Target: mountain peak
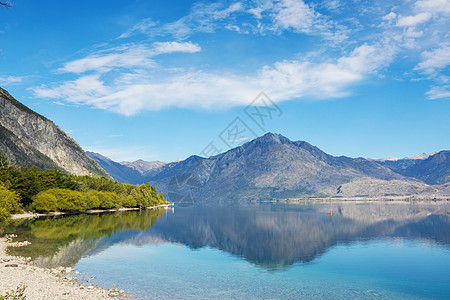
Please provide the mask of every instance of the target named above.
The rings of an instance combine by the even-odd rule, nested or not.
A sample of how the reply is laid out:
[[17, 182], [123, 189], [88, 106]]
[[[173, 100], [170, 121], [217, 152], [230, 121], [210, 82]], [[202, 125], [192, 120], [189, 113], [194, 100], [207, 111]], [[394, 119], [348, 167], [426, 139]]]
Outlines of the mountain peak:
[[268, 143], [285, 144], [292, 143], [292, 141], [280, 134], [268, 132], [262, 136], [255, 139], [253, 141], [259, 142]]

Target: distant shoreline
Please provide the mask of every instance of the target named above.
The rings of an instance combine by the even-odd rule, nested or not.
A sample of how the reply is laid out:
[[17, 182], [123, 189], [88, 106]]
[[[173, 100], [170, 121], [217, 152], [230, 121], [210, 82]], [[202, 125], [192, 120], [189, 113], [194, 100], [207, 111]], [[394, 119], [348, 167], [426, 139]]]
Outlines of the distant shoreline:
[[265, 202], [278, 203], [287, 203], [316, 202], [331, 203], [345, 202], [362, 203], [378, 202], [393, 203], [419, 203], [450, 202], [450, 197], [442, 196], [424, 196], [410, 195], [408, 196], [388, 196], [366, 197], [341, 197], [313, 198], [297, 198], [275, 199], [271, 201], [267, 201]]
[[163, 204], [154, 206], [142, 208], [127, 208], [121, 207], [123, 208], [104, 209], [100, 209], [90, 210], [78, 212], [55, 212], [33, 213], [29, 213], [15, 214], [10, 217], [14, 220], [21, 219], [29, 219], [41, 217], [61, 216], [66, 215], [92, 214], [94, 214], [123, 211], [135, 211], [145, 209], [169, 208], [175, 206], [172, 204]]

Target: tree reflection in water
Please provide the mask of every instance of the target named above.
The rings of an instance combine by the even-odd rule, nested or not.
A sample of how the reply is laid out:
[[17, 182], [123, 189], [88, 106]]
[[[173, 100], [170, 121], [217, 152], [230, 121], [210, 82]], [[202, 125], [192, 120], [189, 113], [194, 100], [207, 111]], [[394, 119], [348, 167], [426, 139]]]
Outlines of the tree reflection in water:
[[140, 245], [162, 243], [180, 243], [194, 249], [207, 246], [219, 249], [243, 258], [259, 266], [273, 270], [282, 270], [296, 262], [310, 263], [336, 245], [361, 240], [369, 240], [383, 238], [395, 238], [418, 239], [446, 246], [450, 246], [450, 205], [446, 203], [429, 204], [381, 203], [329, 203], [327, 204], [276, 205], [270, 204], [247, 206], [221, 207], [205, 207], [197, 206], [176, 208], [174, 213], [157, 210], [148, 210], [137, 212], [123, 212], [112, 214], [67, 216], [62, 218], [52, 218], [23, 222], [14, 229], [22, 240], [31, 241], [31, 245], [19, 248], [11, 248], [10, 252], [15, 255], [31, 256], [36, 263], [47, 266], [74, 266], [83, 255], [92, 255], [118, 243]]

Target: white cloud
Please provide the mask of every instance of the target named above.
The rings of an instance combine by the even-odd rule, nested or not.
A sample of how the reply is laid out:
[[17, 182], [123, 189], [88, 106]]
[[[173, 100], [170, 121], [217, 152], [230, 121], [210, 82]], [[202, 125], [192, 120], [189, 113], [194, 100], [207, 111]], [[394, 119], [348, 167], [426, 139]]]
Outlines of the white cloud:
[[106, 52], [97, 53], [81, 59], [66, 63], [59, 71], [75, 73], [83, 73], [88, 71], [107, 72], [115, 68], [128, 68], [145, 66], [150, 67], [154, 66], [155, 62], [148, 58], [152, 56], [152, 52], [147, 47], [140, 45], [135, 46], [128, 46], [112, 49]]
[[185, 42], [181, 43], [177, 42], [156, 42], [149, 46], [144, 44], [140, 45], [126, 45], [110, 49], [104, 50], [81, 59], [76, 60], [65, 64], [59, 71], [74, 73], [83, 73], [89, 71], [96, 71], [102, 73], [104, 73], [116, 68], [154, 68], [157, 64], [150, 58], [162, 54], [178, 52], [192, 53], [201, 51], [200, 46], [191, 42]]
[[382, 17], [383, 20], [387, 20], [387, 21], [396, 19], [397, 18], [397, 14], [396, 13], [391, 11], [390, 13]]
[[50, 88], [46, 86], [42, 86], [32, 89], [36, 96], [41, 98], [62, 99], [71, 103], [90, 105], [92, 105], [98, 108], [107, 108], [109, 104], [103, 104], [97, 99], [111, 92], [111, 89], [105, 86], [103, 82], [99, 80], [100, 75], [90, 75], [81, 77], [73, 81], [68, 81], [56, 87]]
[[88, 105], [96, 108], [107, 109], [123, 115], [133, 115], [143, 110], [158, 110], [170, 107], [174, 107], [198, 109], [220, 109], [238, 106], [246, 105], [261, 91], [267, 92], [274, 101], [282, 101], [307, 97], [311, 99], [326, 99], [346, 96], [350, 93], [347, 89], [352, 85], [361, 81], [369, 74], [374, 73], [391, 61], [394, 51], [381, 51], [376, 46], [363, 45], [355, 49], [350, 55], [342, 57], [332, 62], [311, 63], [303, 61], [280, 61], [271, 66], [262, 67], [254, 76], [244, 76], [230, 73], [224, 74], [219, 74], [208, 72], [179, 72], [174, 75], [164, 76], [161, 80], [157, 80], [152, 73], [143, 71], [139, 73], [125, 74], [120, 78], [108, 85], [100, 79], [100, 75], [83, 76], [74, 81], [69, 81], [54, 87], [41, 87], [34, 89], [36, 95], [43, 98], [62, 99], [72, 103]]
[[244, 11], [243, 3], [237, 2], [228, 5], [218, 2], [211, 3], [198, 3], [194, 4], [189, 14], [181, 18], [176, 21], [159, 26], [149, 18], [143, 20], [118, 37], [121, 38], [127, 38], [136, 34], [140, 34], [144, 33], [151, 36], [164, 36], [171, 35], [177, 39], [185, 39], [195, 32], [205, 32], [212, 33], [217, 29], [223, 27], [221, 23], [222, 21], [227, 19], [234, 15]]
[[388, 65], [392, 60], [397, 51], [396, 46], [382, 45], [374, 46], [365, 44], [358, 47], [353, 51], [351, 55], [347, 57], [343, 57], [339, 59], [339, 65], [348, 69], [356, 73], [368, 74], [377, 72], [380, 69]]
[[298, 31], [307, 33], [310, 32], [317, 21], [320, 17], [320, 15], [302, 1], [288, 0], [285, 0], [278, 2], [274, 9], [275, 13], [274, 17], [276, 26], [277, 26], [283, 29], [293, 29]]
[[[313, 1], [291, 0], [243, 0], [238, 2], [202, 3], [194, 4], [189, 14], [171, 23], [161, 25], [149, 19], [144, 20], [119, 37], [124, 38], [143, 33], [152, 37], [159, 36], [171, 37], [178, 41], [137, 44], [128, 44], [94, 53], [84, 58], [65, 64], [59, 71], [83, 75], [77, 79], [50, 86], [42, 86], [34, 89], [36, 95], [109, 110], [126, 115], [133, 115], [143, 110], [158, 110], [170, 107], [201, 109], [219, 109], [248, 104], [260, 91], [265, 90], [276, 102], [300, 98], [317, 99], [327, 99], [348, 96], [351, 92], [352, 86], [390, 66], [396, 58], [404, 59], [399, 65], [407, 60], [409, 68], [398, 71], [411, 74], [413, 67], [422, 77], [434, 80], [437, 86], [426, 93], [430, 99], [446, 93], [442, 91], [443, 81], [441, 72], [449, 65], [448, 18], [446, 18], [449, 0], [429, 0], [409, 1], [405, 6], [373, 3], [373, 7], [361, 7], [356, 11], [333, 0], [321, 4]], [[240, 33], [283, 34], [287, 31], [311, 36], [320, 37], [321, 56], [310, 56], [306, 53], [297, 53], [297, 59], [285, 60], [278, 58], [278, 62], [261, 67], [251, 75], [240, 75], [241, 70], [225, 73], [213, 69], [206, 71], [175, 69], [169, 70], [158, 64], [156, 56], [176, 52], [193, 53], [201, 51], [200, 45], [190, 42], [180, 42], [196, 32], [213, 33], [222, 28]], [[335, 8], [340, 17], [324, 15]], [[96, 76], [85, 76], [88, 71], [97, 72]], [[290, 49], [294, 52], [302, 50]]]
[[443, 69], [450, 65], [450, 45], [448, 42], [447, 44], [443, 44], [438, 48], [431, 51], [426, 51], [422, 53], [423, 60], [415, 67], [415, 70], [419, 70], [424, 72], [428, 74], [431, 74], [441, 69]]
[[427, 12], [433, 14], [439, 14], [450, 15], [450, 0], [420, 0], [415, 3], [415, 6], [416, 10], [423, 12]]
[[153, 44], [155, 55], [178, 52], [191, 53], [201, 52], [201, 48], [198, 44], [194, 44], [191, 42], [186, 42], [182, 43], [178, 42], [157, 42]]
[[15, 76], [7, 76], [1, 77], [0, 75], [0, 85], [3, 86], [7, 86], [13, 84], [21, 83], [23, 81], [23, 77]]
[[153, 28], [159, 24], [151, 20], [151, 18], [146, 18], [135, 25], [130, 29], [126, 32], [122, 34], [118, 37], [120, 39], [129, 37], [136, 34], [145, 34], [151, 29], [149, 28]]
[[427, 98], [433, 100], [436, 99], [450, 99], [450, 85], [446, 85], [442, 86], [436, 86], [431, 88], [426, 94], [429, 97]]
[[263, 18], [262, 14], [267, 11], [273, 8], [274, 4], [273, 5], [273, 1], [269, 0], [264, 1], [264, 0], [260, 1], [255, 1], [254, 5], [247, 9], [247, 12], [254, 16], [257, 19], [261, 19]]
[[338, 11], [342, 8], [343, 4], [339, 1], [341, 0], [325, 0], [327, 1], [322, 1], [322, 5], [326, 8], [331, 11]]
[[236, 143], [250, 140], [252, 138], [246, 137], [239, 137], [239, 138], [231, 140], [227, 140], [232, 143]]
[[[347, 39], [348, 29], [345, 27], [336, 23], [318, 12], [311, 6], [302, 1], [296, 0], [282, 0], [274, 1], [258, 2], [255, 6], [247, 11], [251, 13], [259, 20], [259, 28], [258, 32], [265, 33], [270, 32], [281, 33], [285, 31], [291, 31], [310, 35], [319, 36], [327, 40], [335, 42], [341, 42]], [[337, 9], [340, 2], [332, 1], [326, 4]]]
[[[347, 39], [348, 29], [330, 20], [325, 16], [319, 13], [310, 5], [301, 0], [243, 0], [229, 4], [225, 2], [199, 3], [194, 4], [189, 14], [175, 21], [160, 26], [148, 18], [141, 21], [118, 38], [126, 38], [136, 34], [145, 33], [150, 36], [164, 36], [171, 35], [175, 38], [182, 40], [197, 32], [211, 33], [224, 28], [241, 33], [249, 33], [249, 30], [239, 30], [245, 27], [252, 28], [252, 33], [271, 34], [279, 34], [285, 31], [291, 31], [319, 36], [327, 40], [338, 42]], [[341, 6], [338, 0], [333, 0], [324, 4], [329, 10], [336, 10]], [[253, 17], [253, 20], [246, 19], [242, 21], [239, 16]]]
[[402, 27], [406, 27], [415, 26], [419, 24], [423, 23], [429, 20], [432, 16], [430, 13], [420, 13], [418, 14], [413, 16], [399, 17], [398, 19], [397, 26]]

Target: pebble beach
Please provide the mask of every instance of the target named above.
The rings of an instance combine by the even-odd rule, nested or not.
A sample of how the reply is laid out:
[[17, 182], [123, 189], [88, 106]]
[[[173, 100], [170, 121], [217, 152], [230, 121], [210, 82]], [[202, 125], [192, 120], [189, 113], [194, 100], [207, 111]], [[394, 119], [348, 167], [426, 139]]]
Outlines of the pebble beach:
[[[107, 299], [115, 298], [118, 299], [128, 298], [123, 291], [116, 288], [108, 290], [95, 286], [95, 278], [82, 273], [78, 270], [71, 268], [65, 268], [61, 267], [53, 269], [48, 269], [35, 266], [28, 258], [12, 256], [8, 255], [6, 250], [8, 246], [18, 247], [26, 245], [26, 243], [17, 243], [12, 242], [12, 237], [8, 235], [0, 238], [0, 295], [4, 295], [21, 287], [25, 287], [23, 294], [26, 299]], [[84, 282], [79, 282], [75, 275], [86, 275]]]

